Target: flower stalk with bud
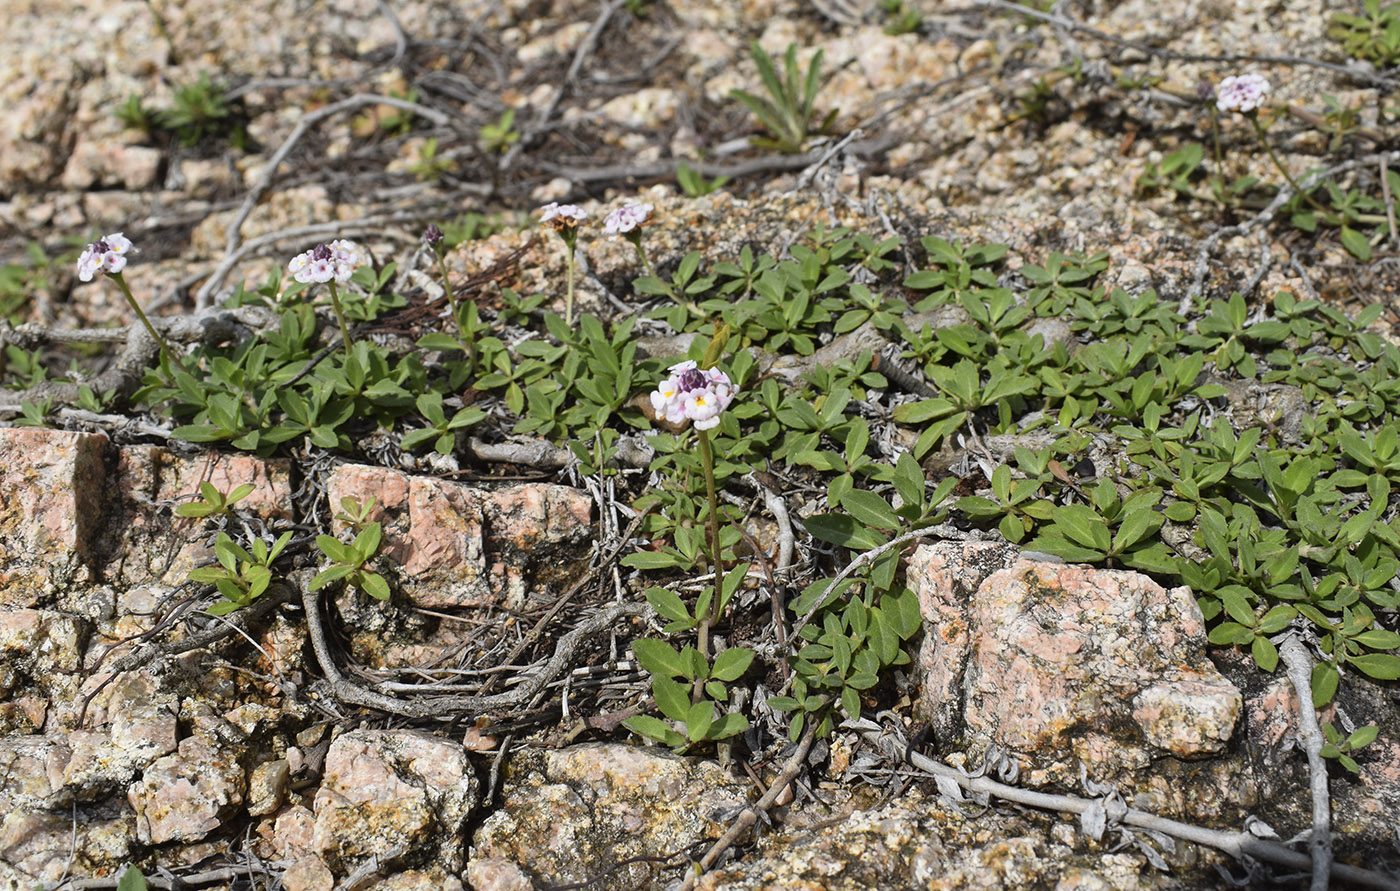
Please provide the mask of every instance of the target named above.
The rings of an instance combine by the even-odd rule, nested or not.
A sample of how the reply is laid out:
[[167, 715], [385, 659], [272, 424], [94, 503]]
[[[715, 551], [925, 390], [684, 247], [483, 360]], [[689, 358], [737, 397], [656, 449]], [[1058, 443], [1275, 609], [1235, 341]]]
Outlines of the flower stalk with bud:
[[98, 274], [104, 274], [115, 283], [145, 328], [167, 357], [172, 357], [173, 353], [167, 341], [154, 327], [135, 299], [122, 273], [128, 261], [128, 255], [132, 250], [132, 244], [121, 232], [110, 234], [94, 243], [88, 244], [78, 259], [77, 268], [80, 281], [89, 282]]
[[442, 280], [445, 294], [450, 307], [453, 321], [458, 327], [460, 335], [461, 326], [458, 316], [458, 309], [453, 288], [446, 264], [444, 246], [445, 236], [441, 229], [435, 224], [428, 224], [423, 236], [424, 242], [434, 254], [439, 274]]
[[566, 249], [567, 287], [565, 323], [572, 325], [574, 295], [575, 267], [575, 253], [579, 226], [587, 217], [586, 211], [574, 205], [560, 205], [556, 201], [542, 207], [541, 223], [553, 229], [564, 242]]
[[658, 276], [642, 244], [642, 228], [654, 206], [648, 203], [634, 203], [625, 205], [609, 214], [605, 220], [605, 234], [612, 236], [621, 236], [631, 243], [637, 252], [645, 273], [661, 290], [665, 295], [695, 315], [701, 314], [696, 306]]
[[1273, 163], [1296, 194], [1300, 195], [1317, 210], [1325, 215], [1330, 213], [1306, 192], [1301, 187], [1281, 161], [1267, 137], [1267, 133], [1258, 113], [1271, 87], [1269, 81], [1261, 75], [1250, 73], [1242, 75], [1225, 77], [1221, 82], [1216, 93], [1216, 106], [1219, 112], [1234, 112], [1244, 115], [1250, 122], [1259, 140]]
[[342, 332], [342, 338], [347, 357], [352, 354], [352, 340], [339, 299], [337, 285], [347, 283], [361, 263], [360, 254], [353, 244], [343, 239], [317, 245], [311, 250], [299, 254], [290, 261], [289, 268], [296, 281], [306, 284], [327, 283], [335, 314]]
[[[709, 523], [708, 536], [715, 582], [715, 594], [705, 615], [697, 617], [697, 648], [702, 657], [708, 658], [709, 630], [718, 619], [721, 600], [719, 592], [723, 576], [722, 555], [719, 532], [719, 506], [714, 471], [714, 455], [709, 431], [719, 425], [722, 413], [733, 401], [737, 389], [726, 373], [712, 365], [727, 338], [721, 335], [712, 343], [703, 368], [694, 361], [689, 360], [670, 366], [669, 375], [649, 397], [658, 416], [673, 424], [690, 420], [697, 433], [709, 507]], [[693, 696], [697, 702], [702, 694], [703, 681], [697, 681]]]

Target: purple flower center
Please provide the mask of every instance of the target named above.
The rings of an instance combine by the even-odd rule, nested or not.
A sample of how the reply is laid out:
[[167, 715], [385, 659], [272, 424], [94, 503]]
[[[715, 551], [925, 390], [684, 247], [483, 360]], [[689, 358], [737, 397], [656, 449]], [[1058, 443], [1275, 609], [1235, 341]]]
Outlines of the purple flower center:
[[319, 261], [330, 260], [332, 257], [332, 251], [326, 244], [322, 243], [317, 245], [312, 251], [312, 259]]
[[111, 249], [110, 245], [104, 239], [100, 239], [91, 246], [94, 253], [104, 254], [110, 251]]
[[441, 242], [444, 238], [444, 234], [440, 228], [435, 224], [429, 224], [426, 229], [423, 237], [425, 242], [430, 245], [435, 245]]
[[706, 378], [698, 369], [688, 369], [680, 374], [677, 384], [679, 392], [688, 392], [705, 388], [706, 384]]

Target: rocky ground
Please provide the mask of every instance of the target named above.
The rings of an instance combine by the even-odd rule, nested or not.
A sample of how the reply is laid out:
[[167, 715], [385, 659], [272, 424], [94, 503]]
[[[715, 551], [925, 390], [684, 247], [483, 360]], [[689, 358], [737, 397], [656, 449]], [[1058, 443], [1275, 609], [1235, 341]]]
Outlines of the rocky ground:
[[[649, 705], [629, 642], [660, 631], [638, 575], [615, 565], [627, 520], [603, 477], [586, 478], [556, 446], [501, 463], [475, 442], [459, 467], [356, 458], [321, 463], [200, 450], [117, 420], [72, 416], [62, 429], [0, 428], [0, 889], [113, 887], [126, 864], [139, 864], [153, 887], [333, 889], [671, 888], [736, 820], [758, 821], [694, 886], [708, 888], [1093, 888], [1302, 887], [1310, 859], [1297, 838], [1314, 820], [1295, 690], [1282, 670], [1267, 676], [1237, 649], [1213, 647], [1192, 594], [1137, 573], [1054, 563], [981, 535], [918, 545], [903, 564], [922, 622], [916, 658], [882, 691], [884, 708], [797, 752], [762, 722], [738, 744], [683, 757], [643, 744], [619, 723]], [[1335, 7], [1311, 0], [1275, 4], [1074, 2], [1019, 11], [1004, 4], [903, 3], [918, 27], [889, 34], [900, 13], [875, 2], [347, 2], [0, 3], [8, 43], [0, 68], [0, 258], [27, 270], [0, 298], [0, 312], [52, 330], [128, 322], [118, 290], [76, 282], [73, 246], [121, 230], [141, 249], [125, 278], [157, 318], [197, 314], [319, 240], [349, 237], [424, 291], [423, 225], [454, 220], [485, 229], [447, 256], [450, 272], [564, 303], [564, 253], [527, 216], [545, 201], [574, 201], [600, 217], [629, 200], [654, 203], [650, 257], [667, 274], [690, 249], [730, 260], [745, 246], [782, 253], [817, 223], [876, 234], [1008, 244], [1011, 270], [1059, 251], [1109, 252], [1104, 285], [1170, 297], [1306, 293], [1352, 311], [1382, 301], [1382, 328], [1396, 325], [1397, 237], [1383, 171], [1395, 168], [1394, 73], [1355, 63], [1326, 32]], [[201, 615], [181, 583], [212, 555], [210, 529], [171, 514], [205, 482], [256, 487], [237, 516], [253, 528], [342, 532], [330, 516], [342, 497], [376, 498], [394, 596], [386, 604], [347, 590], [310, 599], [308, 563], [228, 620]], [[1211, 145], [1211, 115], [1197, 88], [1248, 68], [1270, 77], [1280, 160], [1296, 172], [1340, 165], [1339, 183], [1376, 195], [1364, 263], [1330, 228], [1311, 233], [1283, 221], [1262, 189], [1221, 204], [1143, 186], [1143, 175], [1189, 141]], [[1339, 886], [1393, 887], [1400, 870], [1400, 723], [1393, 686], [1354, 679], [1321, 719], [1381, 726], [1355, 777], [1333, 767], [1331, 787]], [[795, 155], [753, 148], [754, 116], [729, 91], [763, 92], [749, 40], [780, 56], [790, 43], [824, 58], [818, 109], [838, 109], [829, 133]], [[634, 299], [632, 246], [591, 233], [580, 238], [579, 308], [606, 316]], [[203, 74], [215, 82], [225, 113], [132, 128], [129, 97], [163, 110]], [[1242, 117], [1219, 120], [1224, 170], [1281, 184]], [[688, 195], [675, 180], [678, 161], [730, 182], [710, 195]], [[1325, 129], [1325, 94], [1358, 115], [1334, 145]], [[754, 544], [777, 548], [782, 522], [757, 509]], [[116, 366], [88, 351], [77, 370], [100, 377]], [[509, 108], [519, 140], [490, 140]], [[786, 492], [797, 518], [818, 494]], [[755, 807], [780, 775], [784, 793]], [[31, 242], [53, 263], [24, 259]]]

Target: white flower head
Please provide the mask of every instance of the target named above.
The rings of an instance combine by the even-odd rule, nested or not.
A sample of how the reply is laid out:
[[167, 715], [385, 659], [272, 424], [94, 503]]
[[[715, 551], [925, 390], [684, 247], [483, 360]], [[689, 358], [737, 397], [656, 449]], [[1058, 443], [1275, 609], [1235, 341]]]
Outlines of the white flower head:
[[647, 203], [633, 203], [613, 211], [605, 219], [605, 234], [612, 235], [626, 234], [636, 229], [645, 222], [654, 205]]
[[1261, 75], [1251, 73], [1237, 76], [1230, 76], [1223, 79], [1217, 90], [1217, 107], [1219, 111], [1226, 112], [1235, 111], [1241, 113], [1248, 113], [1256, 110], [1262, 106], [1265, 97], [1270, 89], [1270, 82]]
[[120, 233], [112, 233], [97, 241], [87, 245], [77, 261], [77, 269], [80, 280], [85, 282], [90, 281], [98, 274], [116, 274], [122, 272], [128, 261], [128, 254], [133, 251], [132, 243]]
[[542, 212], [541, 223], [549, 225], [557, 230], [577, 228], [587, 217], [588, 213], [576, 205], [560, 205], [556, 201], [541, 207]]
[[337, 240], [327, 244], [319, 244], [311, 250], [297, 255], [290, 261], [288, 267], [295, 280], [304, 284], [328, 282], [334, 280], [339, 283], [347, 283], [361, 262], [358, 249], [349, 241]]
[[342, 283], [348, 282], [357, 268], [362, 264], [360, 252], [351, 242], [341, 239], [330, 242], [327, 246], [331, 252], [331, 257], [334, 269], [334, 277], [337, 282]]
[[735, 390], [729, 376], [715, 367], [701, 372], [695, 362], [687, 360], [670, 367], [670, 376], [661, 382], [650, 397], [656, 413], [670, 424], [677, 425], [689, 418], [698, 430], [708, 430], [718, 425], [722, 413], [733, 401]]

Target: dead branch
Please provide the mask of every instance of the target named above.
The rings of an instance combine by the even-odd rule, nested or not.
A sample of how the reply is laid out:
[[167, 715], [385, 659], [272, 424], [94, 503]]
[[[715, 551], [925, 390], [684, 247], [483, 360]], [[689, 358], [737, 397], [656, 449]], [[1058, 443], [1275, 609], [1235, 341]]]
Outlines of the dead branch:
[[818, 721], [812, 719], [792, 755], [787, 759], [778, 775], [763, 796], [752, 806], [744, 810], [699, 861], [697, 869], [690, 869], [679, 891], [690, 891], [698, 878], [718, 860], [720, 856], [757, 822], [759, 815], [768, 811], [801, 771], [814, 740]]
[[416, 719], [450, 719], [460, 717], [464, 711], [468, 717], [514, 707], [528, 701], [563, 673], [580, 649], [599, 633], [614, 626], [621, 619], [643, 616], [650, 607], [644, 604], [615, 602], [600, 607], [573, 630], [559, 638], [554, 654], [543, 666], [510, 691], [489, 696], [443, 697], [402, 700], [367, 689], [347, 679], [335, 663], [319, 610], [319, 597], [306, 586], [302, 586], [302, 599], [314, 652], [332, 694], [344, 703]]
[[[867, 720], [856, 722], [846, 722], [843, 726], [854, 727], [869, 741], [887, 754], [933, 776], [950, 779], [960, 787], [976, 794], [992, 796], [1038, 809], [1080, 815], [1099, 803], [1074, 796], [1036, 792], [999, 783], [984, 776], [975, 777], [912, 750], [899, 738]], [[1153, 831], [1218, 850], [1237, 858], [1249, 857], [1293, 869], [1307, 870], [1312, 863], [1309, 857], [1281, 845], [1258, 838], [1246, 831], [1232, 832], [1209, 829], [1158, 816], [1127, 807], [1121, 818], [1123, 824]], [[1371, 870], [1332, 863], [1331, 875], [1338, 879], [1380, 891], [1392, 891], [1398, 886], [1395, 877]]]
[[1333, 858], [1330, 828], [1330, 801], [1326, 764], [1321, 753], [1324, 742], [1313, 703], [1311, 684], [1312, 660], [1296, 634], [1289, 632], [1279, 644], [1279, 652], [1298, 699], [1298, 737], [1308, 760], [1312, 801], [1312, 829], [1309, 843], [1312, 859], [1311, 891], [1327, 891]]

